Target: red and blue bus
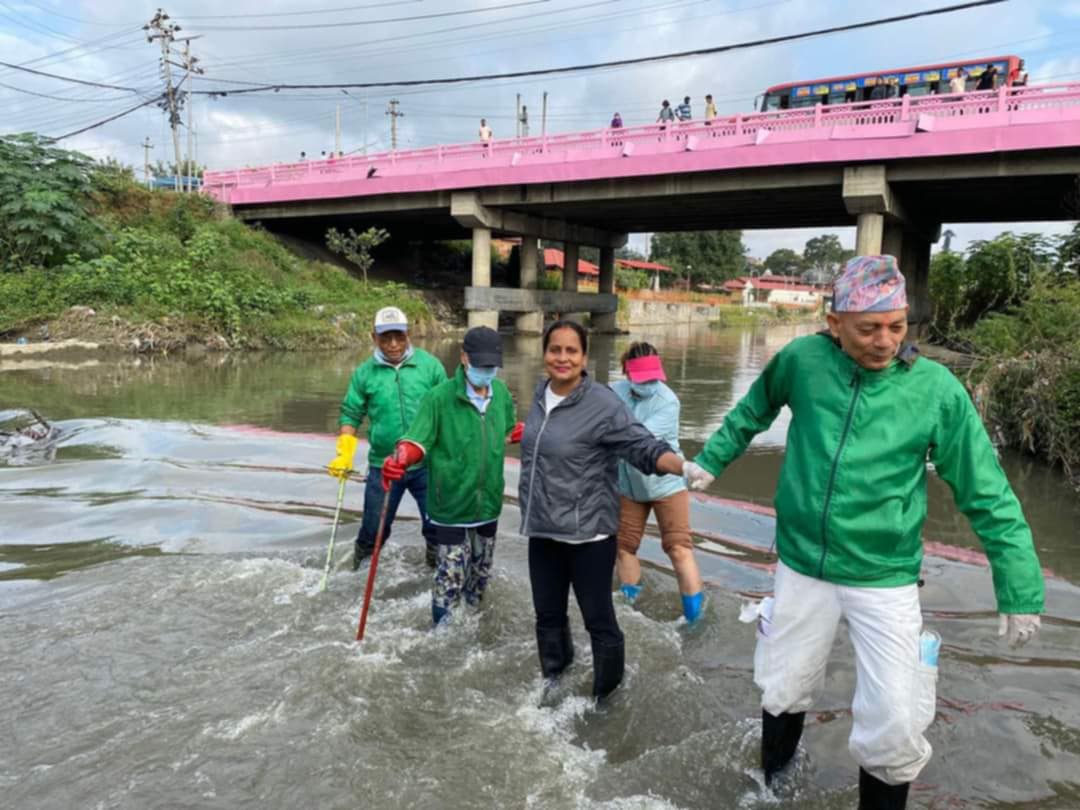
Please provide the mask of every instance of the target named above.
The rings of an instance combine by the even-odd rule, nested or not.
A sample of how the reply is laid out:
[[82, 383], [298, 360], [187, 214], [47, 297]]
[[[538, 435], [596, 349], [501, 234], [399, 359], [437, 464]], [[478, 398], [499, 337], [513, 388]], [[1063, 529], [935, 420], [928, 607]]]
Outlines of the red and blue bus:
[[759, 111], [767, 111], [864, 101], [879, 97], [883, 94], [872, 95], [877, 87], [885, 85], [887, 90], [883, 97], [918, 96], [949, 93], [949, 82], [961, 68], [966, 72], [966, 91], [974, 90], [978, 86], [980, 78], [991, 64], [995, 67], [994, 87], [1013, 84], [1016, 78], [1022, 74], [1022, 60], [1015, 56], [997, 56], [978, 59], [960, 60], [940, 64], [920, 66], [783, 84], [768, 88], [760, 102]]

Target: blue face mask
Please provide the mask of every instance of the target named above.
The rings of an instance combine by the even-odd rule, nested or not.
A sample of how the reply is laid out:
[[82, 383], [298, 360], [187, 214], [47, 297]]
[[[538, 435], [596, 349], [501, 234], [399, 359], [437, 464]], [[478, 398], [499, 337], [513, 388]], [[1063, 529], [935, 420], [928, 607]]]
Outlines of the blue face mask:
[[469, 382], [476, 388], [484, 388], [488, 387], [497, 375], [498, 367], [478, 367], [466, 366], [466, 376]]
[[630, 387], [633, 394], [638, 398], [645, 399], [652, 397], [658, 391], [658, 384], [656, 380], [643, 383], [630, 383]]
[[397, 364], [392, 363], [378, 347], [375, 347], [373, 353], [376, 359], [383, 364], [396, 367], [410, 358], [413, 353], [413, 347], [409, 345]]

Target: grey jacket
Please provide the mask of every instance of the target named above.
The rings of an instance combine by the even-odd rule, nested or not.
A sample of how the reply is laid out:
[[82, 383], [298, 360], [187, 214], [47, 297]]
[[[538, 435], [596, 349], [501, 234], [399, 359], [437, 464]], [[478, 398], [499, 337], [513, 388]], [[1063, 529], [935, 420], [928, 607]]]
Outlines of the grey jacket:
[[544, 380], [538, 387], [526, 420], [521, 445], [521, 473], [519, 481], [519, 504], [522, 517], [521, 534], [572, 542], [588, 541], [599, 535], [614, 535], [617, 531], [619, 511], [618, 462], [621, 458], [644, 472], [655, 474], [657, 459], [672, 448], [634, 420], [629, 410], [609, 388], [596, 382], [586, 373], [578, 386], [548, 414], [545, 410], [544, 395], [548, 382]]

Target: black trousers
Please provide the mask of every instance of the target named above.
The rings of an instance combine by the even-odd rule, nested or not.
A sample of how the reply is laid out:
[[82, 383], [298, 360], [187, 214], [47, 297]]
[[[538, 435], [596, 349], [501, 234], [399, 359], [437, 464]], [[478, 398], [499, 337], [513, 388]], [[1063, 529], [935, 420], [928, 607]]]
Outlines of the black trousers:
[[616, 538], [612, 536], [602, 540], [578, 544], [571, 544], [538, 537], [530, 537], [528, 555], [530, 580], [537, 628], [560, 629], [565, 626], [568, 616], [568, 602], [569, 590], [572, 586], [588, 632], [593, 641], [606, 645], [620, 645], [624, 639], [617, 623], [612, 597], [612, 579], [616, 555]]

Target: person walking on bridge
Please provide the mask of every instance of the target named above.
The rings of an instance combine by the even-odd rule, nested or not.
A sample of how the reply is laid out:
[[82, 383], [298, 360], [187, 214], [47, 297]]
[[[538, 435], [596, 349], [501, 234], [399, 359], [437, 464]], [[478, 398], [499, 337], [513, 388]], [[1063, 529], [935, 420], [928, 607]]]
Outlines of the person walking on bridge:
[[539, 384], [522, 435], [519, 506], [522, 515], [521, 534], [528, 537], [528, 559], [541, 671], [545, 678], [554, 679], [572, 663], [574, 652], [568, 617], [568, 593], [572, 586], [591, 641], [593, 660], [593, 696], [603, 700], [621, 684], [624, 668], [624, 639], [615, 616], [611, 585], [616, 555], [616, 535], [618, 524], [618, 458], [625, 459], [643, 472], [682, 475], [684, 460], [637, 421], [610, 388], [595, 382], [586, 370], [588, 339], [584, 328], [575, 322], [561, 319], [547, 328], [542, 339], [547, 379]]
[[392, 452], [418, 411], [421, 400], [432, 389], [448, 378], [439, 359], [409, 343], [407, 315], [396, 307], [384, 307], [375, 314], [373, 337], [374, 353], [354, 371], [340, 409], [340, 427], [335, 456], [329, 466], [330, 475], [345, 477], [352, 468], [358, 443], [357, 432], [364, 418], [368, 417], [370, 446], [362, 523], [354, 545], [353, 570], [357, 570], [364, 559], [372, 555], [384, 498], [389, 498], [383, 540], [388, 540], [397, 509], [406, 490], [412, 495], [420, 512], [428, 566], [434, 567], [437, 558], [434, 531], [427, 514], [427, 475], [423, 466], [414, 466], [385, 493], [383, 487], [381, 461]]
[[814, 694], [824, 681], [827, 661], [840, 618], [846, 619], [857, 663], [849, 749], [858, 766], [861, 810], [904, 808], [909, 786], [930, 759], [931, 747], [923, 734], [934, 718], [937, 665], [936, 635], [924, 633], [918, 590], [923, 549], [921, 532], [926, 516], [927, 459], [932, 462], [985, 548], [991, 567], [999, 614], [999, 632], [1015, 647], [1036, 635], [1044, 605], [1044, 581], [1027, 522], [966, 389], [946, 367], [922, 357], [905, 341], [908, 312], [904, 279], [891, 255], [854, 257], [836, 283], [827, 332], [795, 339], [776, 355], [686, 470], [692, 489], [704, 488], [744, 451], [754, 436], [768, 428], [785, 405], [792, 410], [785, 457], [775, 498], [777, 562], [774, 601], [760, 605], [753, 678], [762, 691], [762, 764], [767, 785], [794, 756]]
[[491, 128], [487, 123], [485, 118], [480, 120], [480, 125], [478, 133], [480, 142], [485, 145], [490, 145], [493, 138], [493, 132]]
[[[683, 614], [688, 624], [693, 624], [701, 617], [704, 603], [702, 581], [694, 555], [689, 514], [690, 500], [683, 476], [643, 474], [623, 460], [619, 462], [619, 484], [620, 504], [616, 568], [624, 597], [633, 605], [641, 591], [641, 567], [637, 555], [650, 512], [654, 512], [660, 531], [662, 548], [671, 560], [680, 591]], [[622, 366], [626, 379], [614, 382], [610, 387], [630, 410], [634, 418], [678, 452], [680, 400], [665, 383], [666, 378], [658, 351], [648, 342], [634, 342], [622, 356]]]
[[691, 101], [690, 96], [686, 96], [676, 110], [676, 116], [680, 122], [686, 122], [692, 120]]
[[675, 120], [675, 115], [668, 100], [664, 99], [656, 122], [661, 124], [661, 128], [664, 128], [668, 124]]
[[438, 554], [432, 589], [432, 616], [435, 626], [447, 620], [463, 598], [471, 606], [480, 606], [491, 572], [497, 528], [504, 496], [504, 466], [506, 443], [520, 441], [523, 425], [516, 424], [515, 407], [508, 388], [496, 375], [503, 363], [501, 339], [496, 331], [482, 325], [469, 330], [464, 336], [460, 364], [454, 376], [425, 394], [415, 418], [396, 446], [395, 453], [384, 460], [381, 471], [387, 487], [406, 476], [408, 468], [423, 461], [428, 473], [430, 486], [427, 504]]

